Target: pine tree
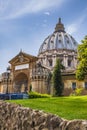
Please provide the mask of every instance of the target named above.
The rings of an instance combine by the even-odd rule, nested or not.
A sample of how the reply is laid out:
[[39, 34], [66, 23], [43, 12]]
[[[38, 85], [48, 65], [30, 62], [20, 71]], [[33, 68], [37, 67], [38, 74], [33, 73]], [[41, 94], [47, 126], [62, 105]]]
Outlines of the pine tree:
[[57, 59], [55, 67], [53, 73], [53, 83], [55, 90], [55, 95], [57, 96], [61, 96], [64, 88], [63, 82], [62, 82], [61, 69], [64, 67], [60, 64], [60, 60], [58, 59]]

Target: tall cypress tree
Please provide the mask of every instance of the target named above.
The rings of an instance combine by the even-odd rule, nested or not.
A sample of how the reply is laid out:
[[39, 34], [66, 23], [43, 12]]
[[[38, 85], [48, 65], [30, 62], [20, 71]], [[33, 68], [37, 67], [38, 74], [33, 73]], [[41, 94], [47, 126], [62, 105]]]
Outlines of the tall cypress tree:
[[55, 90], [55, 95], [57, 96], [61, 96], [64, 88], [63, 82], [62, 81], [61, 70], [63, 66], [61, 64], [59, 59], [57, 59], [56, 64], [54, 68], [53, 75], [53, 83]]

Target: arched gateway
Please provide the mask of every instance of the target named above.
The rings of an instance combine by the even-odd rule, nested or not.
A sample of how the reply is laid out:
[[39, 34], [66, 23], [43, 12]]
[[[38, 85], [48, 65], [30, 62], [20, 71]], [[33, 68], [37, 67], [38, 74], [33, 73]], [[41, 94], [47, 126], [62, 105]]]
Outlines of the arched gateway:
[[12, 92], [26, 92], [30, 90], [30, 87], [29, 89], [31, 82], [31, 80], [32, 70], [36, 63], [37, 59], [37, 57], [30, 55], [21, 51], [20, 52], [20, 53], [8, 62], [11, 64], [11, 75], [10, 73], [12, 80]]

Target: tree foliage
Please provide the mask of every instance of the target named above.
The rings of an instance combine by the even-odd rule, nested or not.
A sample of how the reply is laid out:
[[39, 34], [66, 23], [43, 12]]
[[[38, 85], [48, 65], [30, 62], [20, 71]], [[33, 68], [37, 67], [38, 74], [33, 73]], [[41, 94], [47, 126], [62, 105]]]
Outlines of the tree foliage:
[[60, 60], [58, 59], [57, 59], [55, 67], [53, 73], [53, 83], [55, 90], [55, 95], [57, 96], [61, 96], [63, 91], [64, 86], [63, 85], [61, 73], [61, 69], [65, 68], [63, 67], [64, 66], [60, 64]]
[[30, 84], [30, 92], [32, 92], [32, 84]]
[[50, 88], [51, 84], [52, 74], [50, 71], [47, 78], [47, 89], [49, 95], [50, 93]]
[[82, 45], [81, 43], [78, 47], [78, 61], [79, 61], [76, 72], [76, 78], [79, 80], [84, 80], [85, 76], [87, 73], [87, 36], [85, 36], [85, 37], [82, 41]]

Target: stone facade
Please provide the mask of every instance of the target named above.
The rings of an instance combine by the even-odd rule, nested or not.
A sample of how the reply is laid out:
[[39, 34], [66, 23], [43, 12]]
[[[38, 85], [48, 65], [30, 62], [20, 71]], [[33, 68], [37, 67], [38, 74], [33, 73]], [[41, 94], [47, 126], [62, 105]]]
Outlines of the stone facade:
[[70, 73], [66, 74], [68, 73], [63, 73], [62, 76], [63, 81], [64, 85], [64, 89], [63, 94], [64, 95], [68, 96], [73, 93], [76, 88], [78, 88], [82, 89], [81, 95], [87, 95], [87, 76], [84, 77], [86, 78], [82, 81], [78, 81], [76, 78], [75, 71], [74, 73], [72, 73], [74, 72]]
[[65, 119], [63, 119], [55, 115], [47, 113], [42, 112], [44, 111], [33, 110], [30, 108], [21, 107], [20, 105], [12, 104], [1, 101], [0, 102], [0, 130], [87, 130], [87, 120], [74, 120], [70, 121]]
[[77, 65], [77, 52], [73, 50], [59, 49], [58, 50], [54, 49], [56, 50], [45, 51], [45, 52], [38, 55], [39, 59], [38, 61], [42, 63], [44, 65], [50, 68], [50, 69], [54, 68], [55, 64], [56, 64], [56, 60], [59, 59], [60, 59], [61, 63], [65, 66], [66, 70], [73, 70], [71, 69], [75, 70]]
[[32, 90], [35, 91], [39, 92], [40, 93], [47, 93], [47, 78], [49, 73], [49, 69], [46, 68], [39, 63], [36, 63], [38, 59], [38, 58], [31, 55], [25, 53], [21, 51], [20, 53], [11, 60], [9, 62], [11, 65], [9, 69], [10, 69], [10, 73], [6, 73], [8, 72], [2, 74], [2, 76], [0, 84], [0, 92], [3, 93], [11, 93], [18, 92], [16, 93], [25, 92], [29, 92], [30, 90], [30, 85], [32, 85]]

